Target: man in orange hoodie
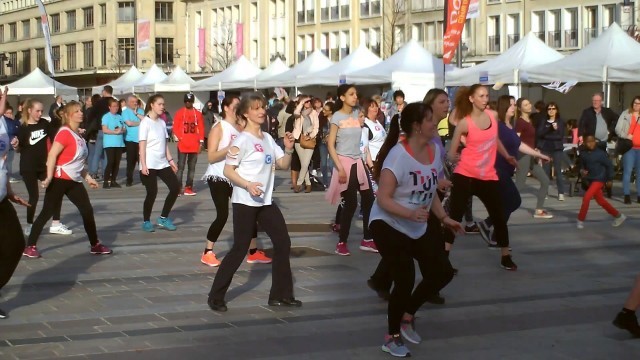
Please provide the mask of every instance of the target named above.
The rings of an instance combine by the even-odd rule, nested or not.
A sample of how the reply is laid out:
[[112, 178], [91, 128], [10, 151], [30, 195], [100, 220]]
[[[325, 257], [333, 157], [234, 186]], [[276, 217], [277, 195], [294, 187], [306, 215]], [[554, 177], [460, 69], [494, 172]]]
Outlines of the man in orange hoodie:
[[177, 111], [174, 118], [173, 132], [178, 142], [177, 146], [178, 150], [178, 179], [182, 188], [182, 181], [185, 164], [186, 163], [188, 167], [187, 180], [184, 189], [184, 195], [189, 196], [195, 196], [196, 194], [193, 190], [193, 181], [198, 155], [204, 143], [204, 120], [202, 114], [193, 107], [195, 96], [191, 93], [184, 95], [184, 102], [185, 106]]

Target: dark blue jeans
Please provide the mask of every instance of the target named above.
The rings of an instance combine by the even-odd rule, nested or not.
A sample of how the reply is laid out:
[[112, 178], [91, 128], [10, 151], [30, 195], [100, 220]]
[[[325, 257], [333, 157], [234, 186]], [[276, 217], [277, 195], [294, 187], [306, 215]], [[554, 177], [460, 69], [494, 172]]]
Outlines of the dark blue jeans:
[[[498, 179], [499, 192], [503, 207], [505, 220], [508, 222], [510, 215], [520, 207], [521, 203], [521, 196], [510, 174], [497, 170], [499, 181]], [[493, 221], [490, 216], [484, 220], [485, 224], [489, 227], [493, 226]]]

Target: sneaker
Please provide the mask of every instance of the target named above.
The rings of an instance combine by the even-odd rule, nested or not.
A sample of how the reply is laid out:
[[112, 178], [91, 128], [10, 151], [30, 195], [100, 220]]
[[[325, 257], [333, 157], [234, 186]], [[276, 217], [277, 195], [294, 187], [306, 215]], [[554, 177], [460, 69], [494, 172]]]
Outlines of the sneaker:
[[501, 257], [501, 267], [506, 270], [515, 271], [517, 270], [517, 266], [513, 261], [511, 255], [506, 255]]
[[209, 306], [213, 311], [220, 312], [226, 312], [228, 309], [224, 300], [215, 300], [211, 298], [208, 298], [207, 302]]
[[367, 240], [363, 239], [360, 244], [360, 250], [365, 251], [377, 253], [379, 252], [373, 240]]
[[340, 231], [340, 224], [332, 224], [332, 231], [336, 233], [339, 233]]
[[22, 180], [12, 177], [11, 177], [9, 181], [13, 184], [13, 183], [17, 183], [21, 181]]
[[122, 186], [118, 183], [114, 181], [110, 183], [112, 189], [113, 188], [122, 188]]
[[347, 256], [351, 255], [349, 251], [346, 243], [340, 242], [336, 245], [336, 248], [335, 253], [342, 256]]
[[623, 224], [624, 222], [627, 218], [624, 214], [620, 213], [618, 217], [617, 217], [613, 220], [612, 225], [613, 227], [617, 227]]
[[403, 337], [410, 342], [414, 344], [420, 344], [422, 340], [418, 333], [415, 330], [415, 317], [411, 320], [401, 320], [401, 326], [400, 330]]
[[637, 319], [635, 313], [626, 313], [621, 311], [617, 315], [613, 321], [613, 325], [621, 329], [626, 330], [631, 333], [635, 337], [640, 339], [640, 327], [638, 324]]
[[157, 225], [160, 227], [170, 231], [175, 231], [177, 228], [173, 223], [171, 219], [167, 217], [168, 218], [164, 218], [160, 217], [157, 220]]
[[393, 336], [385, 335], [385, 343], [381, 346], [382, 351], [390, 354], [396, 357], [411, 357], [410, 352], [408, 348], [404, 344], [402, 340], [399, 335]]
[[111, 187], [110, 183], [106, 181], [103, 184], [103, 189], [110, 189]]
[[558, 197], [558, 201], [564, 201], [565, 199], [564, 194], [559, 194]]
[[131, 187], [133, 186], [133, 182], [127, 181], [125, 185], [127, 187]]
[[97, 245], [91, 247], [90, 252], [91, 254], [98, 255], [105, 255], [112, 254], [112, 250], [105, 246], [100, 243], [95, 244]]
[[6, 314], [4, 311], [0, 309], [0, 319], [4, 319], [8, 318], [7, 312]]
[[191, 186], [187, 186], [186, 188], [185, 186], [184, 195], [187, 196], [195, 196], [196, 194], [196, 192], [194, 192]]
[[149, 221], [144, 221], [142, 225], [142, 230], [146, 232], [155, 232], [155, 229], [153, 224]]
[[480, 234], [482, 238], [487, 244], [491, 244], [491, 227], [487, 226], [485, 222], [483, 221], [482, 221], [478, 223], [478, 229]]
[[37, 246], [28, 246], [24, 249], [23, 254], [25, 256], [31, 258], [40, 258], [41, 256], [36, 247]]
[[217, 258], [214, 252], [212, 251], [207, 251], [209, 252], [203, 254], [201, 257], [201, 263], [211, 267], [217, 267], [219, 266], [221, 262]]
[[480, 232], [478, 225], [475, 222], [470, 225], [466, 225], [465, 228], [465, 233], [470, 234], [470, 233], [475, 234]]
[[252, 264], [270, 264], [273, 260], [267, 256], [263, 250], [258, 249], [253, 255], [249, 254], [247, 256], [247, 263]]
[[28, 235], [29, 237], [31, 232], [32, 226], [32, 224], [27, 224], [27, 225], [24, 230], [24, 235], [28, 237]]
[[577, 230], [578, 229], [584, 229], [584, 223], [583, 221], [579, 221], [579, 219], [576, 223]]
[[70, 235], [72, 234], [72, 230], [68, 229], [63, 223], [59, 223], [56, 225], [51, 225], [49, 229], [49, 233], [54, 234], [66, 235]]
[[553, 215], [547, 212], [546, 210], [542, 209], [539, 209], [535, 210], [533, 217], [539, 219], [549, 219], [553, 218]]
[[624, 204], [631, 204], [631, 200], [630, 195], [624, 195]]

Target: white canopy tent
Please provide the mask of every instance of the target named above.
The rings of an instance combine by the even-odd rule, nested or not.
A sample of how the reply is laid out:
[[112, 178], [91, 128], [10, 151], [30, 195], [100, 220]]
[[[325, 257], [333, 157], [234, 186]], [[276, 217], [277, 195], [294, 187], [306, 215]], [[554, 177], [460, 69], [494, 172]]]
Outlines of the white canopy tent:
[[60, 95], [77, 99], [78, 93], [77, 88], [63, 84], [48, 76], [38, 68], [37, 68], [31, 72], [31, 73], [16, 81], [7, 85], [9, 89], [8, 95], [51, 95], [55, 96]]
[[355, 51], [344, 58], [339, 62], [323, 70], [318, 71], [302, 76], [298, 77], [297, 86], [322, 85], [327, 85], [331, 86], [339, 84], [341, 76], [345, 76], [348, 83], [350, 81], [349, 76], [355, 72], [378, 64], [382, 62], [380, 58], [374, 54], [362, 43]]
[[279, 58], [276, 58], [271, 64], [256, 76], [252, 79], [246, 81], [240, 82], [242, 88], [251, 88], [256, 89], [260, 88], [259, 84], [267, 81], [274, 80], [278, 80], [280, 76], [291, 69]]
[[160, 82], [146, 85], [138, 85], [134, 87], [135, 93], [146, 93], [169, 92], [187, 92], [191, 91], [191, 88], [196, 82], [190, 77], [186, 73], [180, 66], [176, 66], [168, 77], [164, 80]]
[[552, 65], [544, 65], [563, 58], [561, 54], [549, 47], [544, 43], [534, 34], [531, 32], [526, 36], [500, 55], [481, 64], [468, 68], [451, 71], [446, 74], [445, 85], [450, 86], [463, 86], [481, 82], [480, 79], [481, 75], [488, 75], [488, 81], [482, 81], [491, 84], [501, 83], [514, 84], [520, 84], [523, 80], [527, 81], [527, 73], [529, 77], [528, 81], [531, 81], [530, 70], [539, 66], [546, 68]]
[[276, 78], [258, 81], [257, 88], [282, 87], [298, 86], [298, 79], [312, 73], [324, 70], [333, 65], [334, 63], [325, 56], [320, 49], [317, 49], [304, 60], [288, 71], [277, 76]]
[[240, 88], [247, 81], [253, 80], [262, 70], [252, 63], [243, 55], [229, 67], [221, 72], [209, 78], [198, 81], [196, 83], [191, 89], [195, 91], [205, 91]]
[[112, 81], [107, 84], [100, 86], [94, 86], [92, 89], [92, 94], [100, 94], [102, 90], [105, 85], [109, 85], [113, 87], [115, 93], [117, 89], [123, 88], [128, 90], [130, 93], [131, 88], [130, 84], [134, 83], [141, 79], [143, 75], [134, 65], [122, 75], [116, 79]]
[[142, 87], [162, 82], [166, 80], [168, 76], [164, 72], [162, 69], [155, 64], [153, 64], [147, 72], [137, 81], [130, 84], [129, 83], [121, 85], [117, 91], [114, 87], [114, 94], [124, 94], [131, 93], [135, 92], [135, 87]]

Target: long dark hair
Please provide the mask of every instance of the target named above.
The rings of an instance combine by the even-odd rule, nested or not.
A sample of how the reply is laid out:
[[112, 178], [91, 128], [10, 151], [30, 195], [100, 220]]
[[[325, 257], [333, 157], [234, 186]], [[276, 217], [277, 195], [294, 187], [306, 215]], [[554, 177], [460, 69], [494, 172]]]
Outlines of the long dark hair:
[[516, 118], [521, 118], [522, 114], [522, 112], [520, 109], [522, 105], [522, 104], [525, 100], [530, 101], [526, 98], [522, 97], [516, 100], [516, 110], [515, 114]]
[[340, 111], [344, 105], [342, 99], [341, 101], [340, 96], [342, 96], [346, 94], [349, 89], [354, 88], [355, 88], [355, 84], [341, 84], [337, 89], [337, 95], [333, 110], [334, 113]]
[[504, 122], [506, 122], [506, 114], [508, 110], [511, 106], [511, 97], [508, 95], [503, 95], [498, 98], [497, 102], [496, 109], [498, 116], [499, 121]]
[[148, 114], [151, 110], [151, 105], [156, 103], [159, 99], [164, 99], [164, 97], [160, 94], [153, 94], [148, 100], [145, 107], [145, 114]]
[[[555, 120], [559, 120], [561, 117], [560, 110], [558, 104], [555, 102], [552, 101], [547, 104], [545, 109], [547, 112], [547, 119], [548, 117], [548, 107], [553, 106], [557, 109], [556, 110]], [[640, 96], [639, 98], [638, 96], [634, 98], [634, 100], [636, 99], [640, 100]]]
[[226, 114], [224, 110], [225, 107], [229, 107], [233, 102], [235, 99], [239, 99], [239, 97], [235, 95], [227, 95], [223, 100], [221, 106], [222, 110], [220, 114], [223, 118], [226, 118]]
[[427, 105], [432, 106], [434, 101], [438, 96], [443, 95], [448, 96], [448, 95], [445, 90], [438, 88], [433, 88], [428, 91], [423, 100], [423, 103]]
[[385, 160], [391, 150], [398, 142], [401, 128], [405, 134], [407, 139], [411, 138], [413, 131], [413, 123], [422, 124], [425, 118], [431, 118], [433, 113], [430, 106], [423, 103], [411, 103], [404, 108], [400, 116], [394, 116], [391, 122], [388, 134], [378, 154], [373, 172], [375, 180], [379, 180], [380, 174]]
[[458, 89], [455, 100], [455, 113], [457, 120], [463, 119], [465, 117], [471, 114], [473, 110], [473, 106], [469, 99], [470, 96], [474, 95], [476, 91], [485, 86], [480, 84], [475, 84], [470, 87], [462, 87]]

